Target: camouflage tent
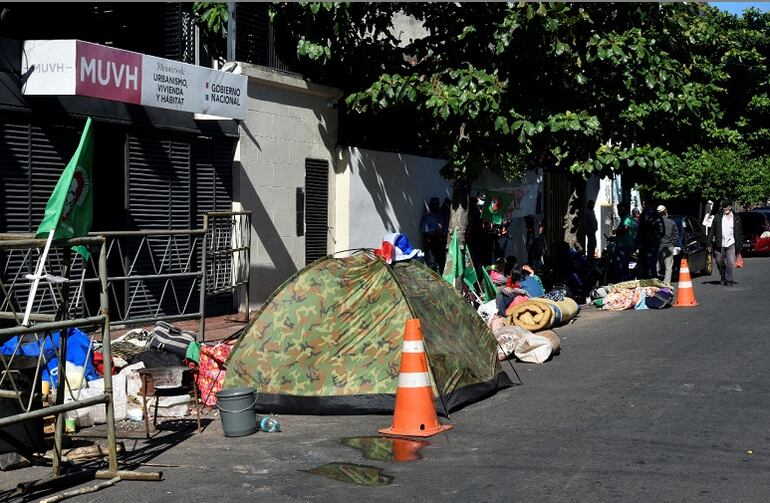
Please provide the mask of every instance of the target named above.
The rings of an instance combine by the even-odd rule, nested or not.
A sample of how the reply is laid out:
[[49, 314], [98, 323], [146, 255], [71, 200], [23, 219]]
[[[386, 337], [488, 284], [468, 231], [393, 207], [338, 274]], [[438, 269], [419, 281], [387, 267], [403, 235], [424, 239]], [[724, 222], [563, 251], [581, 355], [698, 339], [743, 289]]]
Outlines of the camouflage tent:
[[407, 319], [420, 318], [437, 411], [442, 415], [512, 385], [496, 358], [496, 340], [475, 311], [439, 276], [419, 262], [409, 261], [388, 265], [368, 251], [360, 251], [344, 258], [327, 257], [312, 264], [288, 280], [267, 301], [250, 325], [243, 331], [228, 360], [225, 387], [256, 387], [258, 410], [280, 413], [333, 414], [392, 413], [398, 379], [404, 326]]

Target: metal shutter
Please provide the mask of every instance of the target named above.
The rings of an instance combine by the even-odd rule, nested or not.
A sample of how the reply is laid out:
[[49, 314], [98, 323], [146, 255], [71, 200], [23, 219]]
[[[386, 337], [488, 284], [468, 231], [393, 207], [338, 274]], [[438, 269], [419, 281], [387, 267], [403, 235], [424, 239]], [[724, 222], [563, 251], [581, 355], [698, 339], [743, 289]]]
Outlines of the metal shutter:
[[305, 159], [305, 166], [306, 171], [305, 182], [306, 191], [305, 202], [305, 257], [306, 265], [327, 255], [328, 217], [328, 177], [329, 165], [327, 160]]
[[268, 53], [269, 23], [267, 3], [255, 3], [237, 2], [236, 7], [236, 42], [235, 47], [237, 60], [259, 65], [267, 66], [269, 61]]
[[192, 14], [192, 4], [178, 3], [168, 3], [164, 5], [163, 18], [163, 57], [191, 64], [195, 64], [195, 26]]
[[195, 227], [201, 227], [203, 222], [203, 213], [210, 211], [231, 211], [232, 205], [232, 173], [233, 157], [235, 145], [233, 140], [217, 140], [198, 138], [194, 143], [192, 147], [194, 213], [193, 220]]
[[[80, 132], [73, 129], [34, 123], [17, 116], [3, 116], [0, 122], [0, 204], [0, 232], [21, 233], [34, 232], [43, 218], [45, 206], [65, 166], [76, 149]], [[5, 281], [15, 276], [22, 267], [22, 250], [0, 255]], [[37, 298], [40, 306], [39, 312], [51, 313], [55, 311], [51, 291], [40, 287]], [[24, 288], [17, 288], [15, 309], [23, 310], [28, 290]], [[32, 272], [36, 262], [34, 258], [27, 261], [20, 276]], [[50, 256], [51, 264], [61, 264], [61, 255], [54, 250]]]
[[127, 172], [129, 221], [132, 229], [190, 229], [191, 198], [190, 185], [190, 143], [155, 134], [128, 135], [128, 168]]
[[59, 127], [46, 127], [25, 121], [9, 119], [0, 123], [0, 167], [0, 204], [3, 209], [0, 219], [0, 232], [30, 233], [36, 229], [43, 217], [45, 206], [65, 166], [76, 149], [79, 138], [77, 130]]
[[[128, 166], [127, 170], [128, 218], [130, 228], [135, 230], [168, 229], [179, 230], [191, 228], [191, 185], [190, 142], [179, 138], [153, 133], [146, 133], [139, 135], [128, 135]], [[174, 288], [164, 280], [127, 281], [125, 294], [131, 306], [130, 313], [131, 317], [176, 313], [174, 293], [183, 301], [192, 281], [175, 280]], [[144, 249], [137, 254], [140, 240], [131, 240], [128, 257], [138, 256], [132, 274], [151, 275], [161, 272], [184, 272], [187, 258], [186, 252], [192, 243], [188, 236], [176, 236], [170, 250], [165, 250], [169, 242], [167, 237], [147, 238]], [[166, 260], [161, 260], [165, 253]]]
[[[203, 224], [203, 214], [210, 211], [232, 211], [232, 172], [233, 156], [235, 145], [233, 140], [198, 138], [193, 145], [193, 203], [195, 227], [200, 228]], [[207, 292], [214, 292], [230, 285], [232, 272], [232, 254], [220, 256], [209, 253], [207, 263]], [[210, 228], [219, 223], [218, 228], [209, 233], [208, 250], [230, 248], [232, 240], [232, 229], [228, 220], [215, 220], [209, 222]], [[231, 291], [208, 295], [206, 303], [206, 314], [218, 314], [231, 313], [233, 308], [233, 295]], [[196, 260], [201, 260], [196, 255]], [[216, 243], [211, 241], [217, 239]]]

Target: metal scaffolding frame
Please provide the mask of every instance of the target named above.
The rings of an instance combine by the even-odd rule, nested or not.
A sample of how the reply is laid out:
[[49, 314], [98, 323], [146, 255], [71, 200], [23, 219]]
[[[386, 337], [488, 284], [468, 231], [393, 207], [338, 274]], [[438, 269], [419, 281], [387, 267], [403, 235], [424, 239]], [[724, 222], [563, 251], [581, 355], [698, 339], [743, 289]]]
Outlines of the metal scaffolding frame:
[[[113, 325], [136, 325], [154, 323], [160, 320], [199, 319], [199, 340], [205, 340], [206, 299], [221, 293], [241, 291], [246, 306], [244, 319], [248, 321], [251, 233], [251, 212], [246, 211], [204, 213], [202, 229], [120, 231], [92, 233], [88, 237], [101, 238], [105, 242], [107, 270], [107, 300], [112, 306], [111, 318]], [[3, 248], [0, 281], [5, 280], [6, 295], [0, 296], [0, 319], [22, 320], [24, 302], [32, 282], [25, 273], [34, 271], [33, 259], [40, 256], [35, 248]], [[68, 282], [67, 293], [72, 300], [66, 307], [68, 318], [87, 318], [95, 316], [99, 310], [87, 292], [101, 284], [99, 265], [93, 254], [86, 261], [79, 255], [73, 256], [70, 270], [79, 276], [78, 282]], [[41, 298], [31, 316], [32, 321], [53, 321], [60, 307], [58, 295], [50, 285], [40, 291]], [[50, 267], [61, 267], [63, 256], [58, 247], [49, 256]], [[0, 235], [0, 241], [7, 242], [34, 239], [31, 235], [6, 235]], [[163, 285], [153, 290], [150, 284]]]
[[[0, 329], [0, 344], [19, 335], [19, 341], [13, 354], [7, 357], [0, 353], [0, 384], [7, 379], [13, 390], [0, 395], [0, 399], [18, 400], [23, 412], [0, 419], [0, 427], [52, 415], [56, 416], [53, 457], [53, 476], [60, 475], [64, 426], [64, 413], [97, 404], [104, 404], [106, 408], [107, 438], [109, 473], [116, 477], [118, 473], [116, 434], [112, 396], [112, 370], [110, 358], [110, 327], [107, 288], [106, 245], [104, 237], [87, 237], [53, 242], [52, 248], [60, 251], [63, 257], [59, 270], [61, 282], [49, 281], [48, 286], [55, 294], [58, 300], [57, 314], [53, 320], [39, 322], [27, 327], [21, 325], [22, 315], [7, 298], [13, 293], [13, 284], [9, 286], [0, 279], [0, 291], [4, 298], [3, 307], [10, 309], [1, 311], [3, 318], [15, 320], [16, 326]], [[11, 367], [21, 348], [22, 335], [32, 334], [38, 343], [52, 337], [54, 333], [75, 327], [82, 329], [101, 328], [102, 350], [104, 357], [104, 392], [97, 396], [64, 403], [65, 395], [69, 390], [66, 365], [66, 355], [67, 337], [60, 334], [56, 353], [58, 360], [58, 383], [55, 406], [32, 410], [34, 396], [38, 393], [35, 378], [32, 390], [22, 390], [16, 385]], [[99, 315], [68, 319], [70, 258], [71, 246], [84, 246], [91, 250], [98, 246], [98, 267], [100, 286], [100, 304]], [[39, 251], [45, 246], [46, 239], [18, 239], [7, 235], [0, 238], [0, 251], [18, 250]], [[57, 254], [52, 253], [50, 260], [46, 259], [46, 269], [49, 273], [56, 270]], [[37, 362], [36, 376], [40, 376], [41, 368], [46, 362], [41, 349]], [[26, 252], [25, 261], [32, 261], [35, 254]]]

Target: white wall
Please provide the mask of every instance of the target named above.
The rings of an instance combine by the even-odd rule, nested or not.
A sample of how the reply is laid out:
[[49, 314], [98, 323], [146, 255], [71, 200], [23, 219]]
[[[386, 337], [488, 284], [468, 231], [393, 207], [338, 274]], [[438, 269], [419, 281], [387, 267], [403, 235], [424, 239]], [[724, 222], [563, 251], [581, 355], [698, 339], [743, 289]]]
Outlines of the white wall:
[[[335, 183], [337, 193], [335, 251], [364, 247], [379, 247], [384, 233], [399, 232], [407, 235], [414, 247], [422, 247], [419, 224], [431, 197], [439, 197], [442, 202], [445, 197], [451, 197], [452, 186], [440, 176], [439, 171], [446, 161], [439, 159], [369, 150], [352, 147], [342, 150]], [[517, 186], [519, 182], [507, 182], [486, 171], [473, 186], [471, 194], [475, 196], [476, 190], [492, 190]], [[512, 235], [515, 239], [515, 252], [521, 263], [526, 259], [526, 226], [523, 218], [515, 218], [512, 223]], [[526, 178], [522, 183], [539, 183], [542, 189], [542, 179], [535, 172], [528, 172]]]
[[420, 221], [431, 197], [451, 197], [451, 185], [438, 174], [440, 169], [446, 162], [442, 160], [404, 154], [390, 153], [349, 147], [342, 150], [335, 182], [337, 191], [335, 251], [366, 247], [379, 247], [384, 234], [398, 232], [406, 234], [414, 247], [421, 247]]
[[[305, 265], [305, 239], [297, 235], [296, 208], [296, 188], [304, 187], [305, 169], [305, 158], [328, 160], [330, 184], [333, 178], [337, 132], [337, 110], [331, 106], [341, 96], [338, 90], [308, 83], [302, 79], [252, 65], [240, 63], [248, 77], [248, 115], [241, 125], [241, 132], [234, 165], [234, 203], [243, 209], [252, 211], [251, 287], [250, 294], [252, 306], [262, 303], [281, 283]], [[333, 225], [333, 215], [330, 211], [330, 225]], [[334, 194], [330, 193], [330, 207]]]

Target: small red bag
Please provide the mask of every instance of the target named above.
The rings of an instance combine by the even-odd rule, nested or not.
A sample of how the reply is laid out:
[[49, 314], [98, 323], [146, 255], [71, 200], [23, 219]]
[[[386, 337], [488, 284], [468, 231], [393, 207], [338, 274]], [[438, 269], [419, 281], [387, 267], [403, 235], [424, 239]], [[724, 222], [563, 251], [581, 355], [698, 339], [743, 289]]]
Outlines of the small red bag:
[[736, 259], [736, 267], [739, 268], [743, 268], [744, 266], [744, 260], [743, 256], [739, 253], [738, 252]]
[[[99, 375], [104, 376], [104, 362], [103, 353], [98, 351], [93, 352], [93, 362], [96, 369]], [[114, 365], [114, 360], [111, 356], [112, 370], [113, 375], [117, 374], [117, 371]]]

